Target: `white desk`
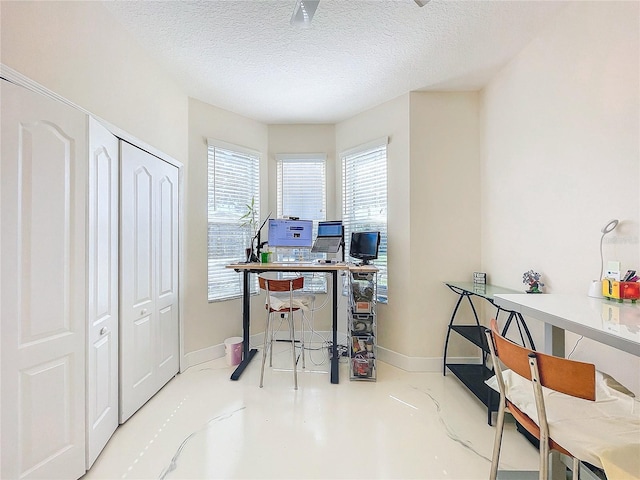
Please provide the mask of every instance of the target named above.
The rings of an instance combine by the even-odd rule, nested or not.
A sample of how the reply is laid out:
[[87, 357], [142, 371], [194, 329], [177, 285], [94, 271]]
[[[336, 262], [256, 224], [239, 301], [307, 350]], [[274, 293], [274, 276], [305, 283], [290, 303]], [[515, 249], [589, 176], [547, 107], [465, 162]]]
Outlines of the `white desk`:
[[[570, 331], [640, 357], [640, 304], [633, 304], [628, 301], [621, 303], [605, 299], [599, 299], [577, 294], [496, 294], [494, 298], [495, 303], [504, 309], [518, 312], [536, 318], [544, 323], [544, 351], [550, 354], [564, 357], [564, 331]], [[553, 479], [562, 479], [567, 478], [556, 451], [551, 454], [550, 472]]]
[[621, 303], [612, 300], [591, 298], [585, 295], [572, 294], [498, 294], [494, 296], [495, 303], [504, 309], [518, 312], [536, 318], [544, 323], [545, 352], [559, 356], [564, 356], [564, 331], [570, 331], [640, 357], [640, 304], [633, 304], [628, 301]]

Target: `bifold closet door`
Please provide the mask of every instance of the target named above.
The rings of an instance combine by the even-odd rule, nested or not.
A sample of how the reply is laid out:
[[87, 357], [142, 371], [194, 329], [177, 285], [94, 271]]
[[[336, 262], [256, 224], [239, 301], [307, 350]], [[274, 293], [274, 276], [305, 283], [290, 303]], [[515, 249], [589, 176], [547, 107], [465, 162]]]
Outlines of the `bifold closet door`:
[[178, 265], [178, 169], [143, 150], [121, 141], [120, 146], [121, 169], [120, 226], [120, 423], [124, 422], [178, 372], [179, 366]]
[[119, 223], [118, 206], [119, 176], [119, 145], [117, 137], [91, 117], [89, 123], [89, 146], [87, 252], [87, 443], [86, 455], [87, 469], [91, 467], [118, 425], [118, 264], [118, 235]]
[[0, 477], [8, 479], [55, 478], [76, 479], [85, 474], [85, 316], [86, 298], [85, 269], [87, 170], [87, 116], [69, 106], [0, 79], [1, 115], [0, 209], [1, 359], [1, 460]]

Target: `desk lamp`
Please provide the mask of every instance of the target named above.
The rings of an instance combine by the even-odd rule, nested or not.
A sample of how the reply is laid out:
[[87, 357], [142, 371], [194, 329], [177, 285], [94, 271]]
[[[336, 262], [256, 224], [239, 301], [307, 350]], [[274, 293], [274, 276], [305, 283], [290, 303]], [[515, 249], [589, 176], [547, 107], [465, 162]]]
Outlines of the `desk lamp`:
[[602, 279], [604, 263], [603, 254], [603, 240], [606, 235], [614, 230], [617, 226], [619, 222], [617, 219], [613, 219], [606, 224], [601, 230], [602, 235], [600, 241], [600, 249], [601, 267], [600, 274], [597, 280], [592, 281], [588, 292], [588, 296], [596, 298], [604, 298], [602, 294]]

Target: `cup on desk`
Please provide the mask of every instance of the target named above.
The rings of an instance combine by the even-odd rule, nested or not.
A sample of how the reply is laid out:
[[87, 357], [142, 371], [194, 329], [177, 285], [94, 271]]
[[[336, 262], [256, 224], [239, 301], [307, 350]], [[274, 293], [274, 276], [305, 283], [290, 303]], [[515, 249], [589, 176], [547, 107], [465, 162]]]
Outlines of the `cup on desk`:
[[270, 261], [271, 252], [261, 252], [261, 263], [269, 263]]

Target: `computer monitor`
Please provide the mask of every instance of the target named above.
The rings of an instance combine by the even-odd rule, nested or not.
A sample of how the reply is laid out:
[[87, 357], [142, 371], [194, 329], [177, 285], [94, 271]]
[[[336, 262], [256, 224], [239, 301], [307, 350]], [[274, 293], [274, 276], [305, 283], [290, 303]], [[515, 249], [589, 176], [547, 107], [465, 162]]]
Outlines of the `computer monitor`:
[[318, 225], [318, 234], [312, 248], [312, 253], [337, 253], [343, 242], [343, 226], [341, 221], [321, 221]]
[[380, 232], [353, 232], [351, 237], [350, 250], [349, 255], [354, 258], [362, 260], [362, 264], [369, 264], [370, 261], [378, 258], [378, 253], [380, 241]]
[[318, 237], [341, 237], [343, 234], [343, 228], [342, 221], [320, 221], [318, 224]]
[[313, 222], [309, 220], [269, 219], [268, 245], [272, 248], [280, 247], [297, 248], [310, 248], [313, 243]]

